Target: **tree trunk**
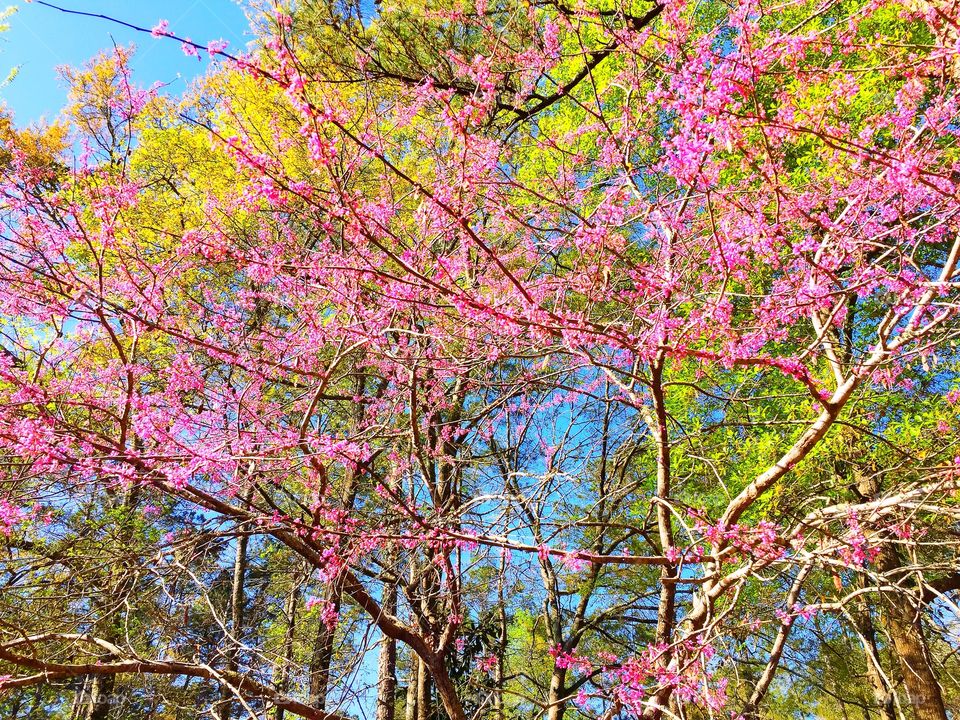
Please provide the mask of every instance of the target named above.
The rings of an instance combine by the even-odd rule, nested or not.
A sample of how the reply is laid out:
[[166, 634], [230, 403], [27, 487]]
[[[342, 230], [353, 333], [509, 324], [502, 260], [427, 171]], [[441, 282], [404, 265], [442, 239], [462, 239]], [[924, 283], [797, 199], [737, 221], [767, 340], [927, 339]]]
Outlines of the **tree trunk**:
[[11, 720], [18, 720], [20, 709], [24, 702], [25, 693], [17, 693], [12, 701], [12, 705], [10, 709], [10, 716]]
[[[113, 703], [117, 684], [115, 675], [95, 675], [84, 686], [89, 688], [89, 700], [83, 720], [108, 720]], [[127, 562], [122, 561], [111, 568], [111, 573], [107, 576], [104, 596], [108, 603], [124, 597], [133, 589], [133, 574]], [[98, 633], [110, 642], [118, 642], [123, 635], [118, 612], [115, 608], [108, 608], [103, 601], [97, 600], [98, 610], [106, 615], [98, 621]], [[126, 489], [118, 498], [114, 498], [116, 507], [129, 511], [137, 506], [140, 493], [135, 485]], [[129, 543], [132, 539], [132, 526], [126, 521], [121, 528], [119, 538], [122, 544]], [[105, 660], [110, 658], [109, 653], [101, 656]]]
[[[667, 554], [674, 544], [673, 531], [673, 515], [667, 503], [671, 493], [672, 477], [668, 419], [664, 394], [663, 379], [664, 359], [661, 353], [651, 367], [651, 388], [654, 404], [654, 416], [644, 418], [657, 443], [657, 465], [656, 498], [664, 501], [657, 503], [656, 511], [658, 534], [662, 553]], [[677, 570], [671, 565], [663, 565], [660, 574], [660, 587], [655, 642], [666, 648], [660, 655], [657, 661], [660, 668], [668, 669], [674, 660], [671, 648], [676, 620], [676, 582], [671, 582]], [[654, 695], [651, 703], [643, 713], [644, 720], [659, 720], [663, 713], [664, 705], [674, 707], [674, 687], [667, 685], [660, 688]]]
[[90, 689], [90, 699], [86, 716], [86, 720], [108, 720], [114, 685], [115, 676], [111, 675], [98, 675], [93, 677]]
[[565, 689], [565, 684], [566, 668], [555, 667], [552, 673], [550, 683], [548, 694], [548, 707], [547, 716], [548, 720], [562, 720], [564, 715], [566, 706]]
[[[397, 684], [396, 673], [397, 645], [394, 639], [382, 636], [378, 665], [378, 693], [376, 711], [376, 720], [394, 720], [395, 712], [395, 699]], [[396, 612], [397, 594], [396, 585], [387, 581], [384, 585], [382, 604], [383, 611], [388, 614], [392, 614]]]
[[889, 685], [884, 676], [880, 662], [879, 650], [876, 641], [876, 633], [872, 617], [872, 610], [867, 602], [861, 602], [854, 610], [852, 614], [865, 653], [867, 677], [870, 683], [876, 705], [880, 711], [883, 720], [896, 720], [893, 689]]
[[506, 559], [505, 553], [501, 553], [500, 566], [498, 581], [498, 631], [494, 694], [493, 698], [494, 714], [495, 720], [505, 720], [505, 709], [503, 696], [505, 677], [504, 667], [505, 663], [508, 634], [505, 591]]
[[[294, 584], [286, 599], [284, 607], [285, 631], [282, 660], [277, 673], [277, 690], [284, 695], [287, 691], [289, 682], [289, 669], [293, 655], [293, 642], [296, 624], [296, 615], [300, 592], [300, 579], [295, 579]], [[284, 708], [277, 704], [275, 712], [275, 720], [284, 720]]]
[[410, 670], [406, 694], [405, 713], [405, 720], [417, 720], [417, 681], [419, 666], [419, 659], [411, 653], [411, 657]]
[[431, 702], [432, 688], [431, 677], [427, 665], [422, 659], [418, 659], [417, 682], [417, 698], [416, 705], [417, 711], [416, 720], [430, 720], [432, 712]]
[[431, 657], [432, 667], [425, 664], [425, 693], [418, 692], [418, 698], [424, 698], [424, 705], [421, 709], [418, 703], [418, 720], [427, 720], [433, 715], [430, 698], [430, 688], [431, 684], [436, 686], [439, 698], [443, 705], [449, 720], [468, 720], [464, 711], [458, 693], [445, 668], [442, 657], [435, 655]]
[[[228, 672], [235, 673], [239, 665], [239, 648], [243, 627], [245, 598], [244, 594], [247, 559], [248, 535], [242, 533], [236, 540], [236, 546], [231, 587], [230, 602], [230, 632], [233, 639], [227, 638], [227, 659], [226, 668]], [[217, 704], [216, 715], [220, 720], [226, 720], [231, 717], [233, 705], [233, 693], [228, 687], [221, 687], [220, 694], [220, 700]], [[243, 493], [244, 504], [248, 504], [252, 495], [252, 485]]]
[[[907, 591], [884, 593], [882, 597], [884, 602], [884, 622], [895, 649], [906, 689], [916, 720], [948, 720], [941, 689], [933, 670], [931, 658], [924, 636], [919, 612], [914, 606]], [[895, 548], [883, 546], [877, 559], [878, 568], [885, 573], [890, 573], [903, 566]]]
[[[787, 623], [780, 626], [774, 641], [771, 647], [768, 661], [760, 677], [756, 682], [753, 690], [742, 712], [742, 716], [750, 720], [757, 720], [759, 716], [759, 709], [775, 677], [794, 623]], [[785, 605], [792, 608], [797, 602], [804, 583], [812, 568], [812, 565], [805, 565], [799, 569], [786, 599]], [[676, 715], [676, 696], [671, 695], [671, 709]]]
[[86, 706], [85, 702], [89, 685], [92, 680], [92, 676], [84, 676], [83, 681], [80, 685], [76, 693], [72, 706], [70, 716], [70, 720], [80, 720], [82, 711]]
[[[319, 709], [326, 709], [336, 627], [329, 627], [321, 620], [318, 625], [313, 647], [310, 669], [309, 705]], [[339, 612], [342, 596], [340, 586], [334, 586], [327, 595], [327, 602], [332, 604], [334, 612]]]
[[[906, 588], [881, 594], [884, 625], [889, 636], [900, 667], [908, 697], [913, 707], [916, 720], [948, 720], [941, 689], [934, 673], [928, 647], [924, 638], [919, 605], [912, 602], [910, 591]], [[862, 501], [878, 497], [881, 489], [876, 474], [863, 472], [855, 463], [844, 462], [839, 468], [842, 475], [856, 481], [853, 490]], [[903, 564], [896, 546], [884, 543], [880, 545], [876, 559], [877, 569], [894, 585], [903, 576], [901, 570]]]
[[[330, 627], [320, 621], [314, 641], [309, 674], [309, 698], [308, 703], [314, 707], [322, 710], [326, 708], [333, 655], [333, 648], [337, 626]], [[357, 478], [354, 470], [347, 470], [344, 477], [344, 483], [341, 493], [342, 508], [348, 513], [352, 510], [356, 499], [357, 487]], [[339, 613], [342, 602], [342, 586], [335, 580], [326, 596], [326, 601], [332, 605], [333, 613]], [[359, 375], [356, 380], [355, 391], [358, 396], [363, 395], [365, 384], [365, 375]], [[362, 417], [362, 406], [358, 404], [355, 409], [354, 423], [359, 423]]]

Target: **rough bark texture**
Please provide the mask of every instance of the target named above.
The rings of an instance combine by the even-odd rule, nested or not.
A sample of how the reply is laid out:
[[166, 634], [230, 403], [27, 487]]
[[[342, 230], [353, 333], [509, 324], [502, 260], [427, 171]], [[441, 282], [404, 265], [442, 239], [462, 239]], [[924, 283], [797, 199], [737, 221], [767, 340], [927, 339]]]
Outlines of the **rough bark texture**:
[[[336, 628], [328, 628], [325, 623], [319, 621], [314, 641], [310, 667], [309, 703], [316, 708], [325, 709], [326, 705], [333, 654], [334, 637]], [[327, 602], [332, 604], [335, 612], [339, 612], [341, 601], [341, 591], [339, 587], [333, 587], [327, 596]]]
[[873, 694], [873, 698], [879, 711], [882, 720], [896, 720], [896, 716], [894, 704], [894, 692], [887, 682], [880, 664], [880, 655], [876, 640], [876, 632], [872, 616], [872, 611], [868, 603], [864, 602], [858, 605], [854, 612], [853, 616], [864, 650], [866, 663], [867, 675]]
[[419, 664], [418, 659], [412, 658], [410, 672], [406, 691], [405, 714], [405, 720], [416, 720], [417, 716], [417, 680]]
[[[903, 678], [905, 688], [915, 715], [916, 720], [947, 720], [942, 691], [934, 673], [932, 660], [924, 637], [920, 611], [922, 606], [921, 598], [913, 596], [908, 589], [882, 593], [881, 598], [884, 626], [890, 638]], [[903, 578], [903, 563], [897, 548], [890, 544], [881, 544], [876, 559], [877, 570], [886, 577], [888, 582], [896, 582]], [[855, 462], [850, 462], [851, 475], [855, 482], [854, 491], [861, 499], [871, 499], [879, 496], [881, 489], [875, 474], [862, 471]]]
[[[247, 566], [247, 559], [248, 537], [245, 533], [237, 537], [230, 596], [230, 631], [233, 637], [227, 639], [227, 661], [226, 665], [228, 673], [236, 673], [239, 665], [239, 644], [243, 629], [245, 598], [245, 581]], [[221, 720], [227, 720], [232, 715], [233, 693], [229, 688], [222, 686], [220, 693], [220, 700], [216, 708], [216, 715]], [[252, 495], [252, 486], [245, 491], [243, 498], [245, 504], [249, 502]]]
[[[889, 592], [883, 594], [884, 624], [893, 644], [901, 670], [905, 686], [916, 720], [948, 720], [941, 688], [934, 672], [932, 660], [924, 635], [920, 615], [909, 592]], [[895, 548], [887, 546], [882, 548], [877, 559], [878, 568], [886, 574], [903, 567]]]
[[[381, 641], [378, 665], [378, 691], [376, 711], [376, 720], [394, 720], [395, 712], [395, 698], [397, 686], [396, 670], [397, 652], [397, 645], [394, 639], [384, 636]], [[396, 611], [397, 592], [395, 584], [385, 583], [382, 605], [384, 612], [392, 614]]]
[[[284, 608], [285, 632], [283, 650], [283, 658], [277, 671], [277, 688], [280, 693], [286, 693], [289, 685], [289, 667], [292, 661], [293, 653], [293, 642], [296, 625], [296, 616], [300, 593], [300, 584], [296, 580], [294, 585], [286, 599]], [[284, 720], [284, 708], [278, 704], [275, 710], [275, 720]]]
[[565, 684], [566, 668], [555, 667], [551, 676], [548, 698], [549, 705], [547, 715], [548, 720], [563, 720], [566, 708], [565, 695]]
[[430, 720], [432, 712], [431, 702], [432, 688], [431, 678], [429, 670], [425, 662], [422, 659], [418, 661], [417, 682], [417, 700], [416, 705], [417, 709], [416, 720]]
[[109, 717], [110, 709], [115, 682], [114, 676], [94, 676], [90, 685], [90, 698], [85, 716], [86, 720], [105, 720]]

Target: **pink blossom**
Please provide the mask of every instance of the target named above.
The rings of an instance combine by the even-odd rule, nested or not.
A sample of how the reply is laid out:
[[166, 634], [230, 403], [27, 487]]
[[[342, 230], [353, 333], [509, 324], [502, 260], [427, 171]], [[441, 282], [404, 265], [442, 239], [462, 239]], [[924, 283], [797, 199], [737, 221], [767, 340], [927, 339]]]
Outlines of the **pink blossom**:
[[496, 656], [491, 654], [477, 661], [477, 668], [482, 672], [486, 672], [488, 673], [494, 671], [498, 665], [498, 660]]
[[188, 57], [195, 57], [200, 59], [199, 53], [196, 46], [192, 42], [189, 37], [185, 39], [181, 44], [181, 49], [184, 55]]
[[207, 43], [207, 49], [208, 53], [211, 58], [218, 54], [223, 54], [229, 44], [227, 41], [220, 39], [216, 40], [212, 40]]
[[169, 25], [168, 21], [162, 18], [151, 30], [151, 35], [158, 38], [171, 35], [168, 29]]
[[13, 529], [24, 520], [25, 514], [21, 508], [4, 499], [0, 499], [0, 531], [3, 535], [10, 536]]
[[564, 651], [560, 646], [556, 646], [550, 649], [549, 653], [555, 660], [556, 667], [562, 669], [571, 669], [578, 670], [582, 672], [590, 672], [592, 669], [592, 664], [588, 659], [569, 652]]
[[306, 609], [309, 613], [315, 606], [320, 608], [319, 613], [321, 621], [329, 630], [333, 630], [336, 626], [339, 618], [339, 614], [336, 605], [330, 601], [319, 598], [309, 598], [306, 603]]
[[868, 539], [863, 530], [855, 513], [851, 513], [847, 519], [848, 532], [846, 538], [846, 546], [840, 549], [840, 555], [844, 562], [851, 566], [862, 567], [871, 563], [879, 552], [878, 548], [871, 546]]
[[579, 571], [585, 568], [588, 562], [582, 558], [575, 552], [565, 552], [561, 554], [560, 559], [561, 565], [566, 568], [573, 571]]

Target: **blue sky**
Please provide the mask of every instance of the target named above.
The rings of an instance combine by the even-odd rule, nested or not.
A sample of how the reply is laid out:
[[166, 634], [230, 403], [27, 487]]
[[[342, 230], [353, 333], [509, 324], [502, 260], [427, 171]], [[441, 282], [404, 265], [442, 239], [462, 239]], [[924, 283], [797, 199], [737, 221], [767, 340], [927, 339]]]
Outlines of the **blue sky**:
[[[211, 64], [204, 53], [201, 63], [182, 54], [179, 42], [155, 38], [101, 19], [71, 16], [34, 3], [0, 1], [0, 8], [13, 3], [20, 9], [9, 21], [10, 30], [0, 37], [0, 77], [5, 76], [9, 68], [20, 65], [20, 73], [10, 85], [0, 89], [0, 101], [13, 111], [18, 124], [23, 125], [45, 118], [53, 120], [66, 100], [66, 89], [59, 80], [55, 68], [60, 65], [79, 65], [102, 49], [134, 43], [138, 49], [133, 63], [135, 80], [143, 87], [158, 81], [169, 84], [165, 92], [176, 94], [186, 89], [188, 81], [207, 70]], [[229, 40], [228, 51], [244, 47], [251, 39], [244, 13], [236, 0], [49, 0], [65, 8], [106, 15], [140, 26], [153, 27], [161, 18], [168, 21], [170, 31], [200, 43], [215, 39]]]

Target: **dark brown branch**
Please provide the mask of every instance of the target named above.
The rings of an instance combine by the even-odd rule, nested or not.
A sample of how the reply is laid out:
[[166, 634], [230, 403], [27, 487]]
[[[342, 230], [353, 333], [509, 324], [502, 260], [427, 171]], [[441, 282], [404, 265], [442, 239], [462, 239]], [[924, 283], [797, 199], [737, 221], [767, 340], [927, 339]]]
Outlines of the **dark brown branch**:
[[[550, 95], [545, 97], [538, 103], [532, 107], [524, 110], [514, 110], [517, 116], [515, 122], [521, 122], [547, 109], [560, 100], [566, 97], [605, 59], [619, 47], [619, 41], [613, 40], [602, 48], [589, 54], [583, 67], [570, 81], [559, 87], [557, 91]], [[662, 13], [663, 6], [656, 3], [647, 13], [640, 17], [628, 16], [628, 27], [634, 31], [639, 31], [654, 21]]]
[[87, 663], [67, 664], [50, 662], [22, 655], [0, 647], [0, 659], [20, 667], [38, 671], [36, 675], [8, 678], [0, 681], [0, 692], [14, 688], [35, 686], [53, 681], [88, 675], [151, 674], [185, 676], [212, 680], [222, 685], [231, 687], [247, 697], [261, 698], [282, 707], [287, 711], [309, 720], [348, 720], [345, 716], [322, 711], [295, 700], [253, 680], [244, 674], [226, 671], [217, 671], [205, 666], [175, 661], [152, 661], [133, 659], [104, 663]]

